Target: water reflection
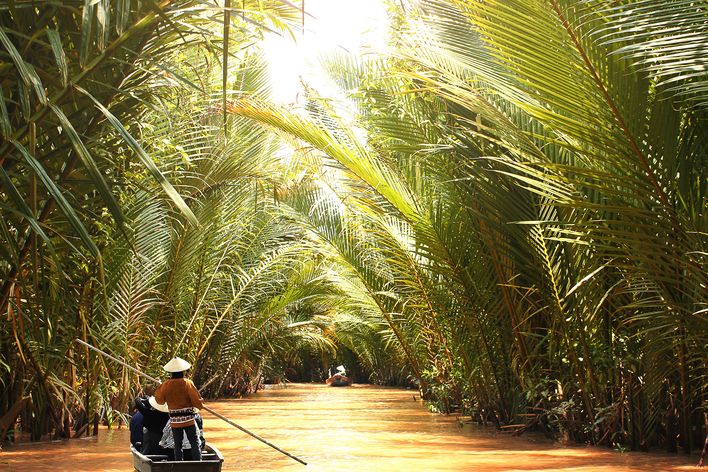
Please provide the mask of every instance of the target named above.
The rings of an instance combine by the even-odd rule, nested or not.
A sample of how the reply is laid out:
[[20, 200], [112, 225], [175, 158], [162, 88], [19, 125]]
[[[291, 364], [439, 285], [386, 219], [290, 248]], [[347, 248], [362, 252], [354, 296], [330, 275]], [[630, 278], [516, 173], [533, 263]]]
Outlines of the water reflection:
[[[476, 427], [459, 428], [455, 418], [429, 414], [411, 391], [369, 386], [333, 388], [322, 385], [292, 385], [285, 389], [266, 390], [245, 399], [210, 402], [209, 406], [262, 437], [308, 462], [307, 468], [217, 419], [205, 413], [205, 436], [225, 453], [225, 471], [291, 471], [345, 469], [357, 471], [468, 471], [491, 472], [512, 471], [615, 472], [696, 470], [690, 460], [681, 456], [654, 454], [620, 454], [607, 450], [582, 447], [560, 448], [547, 441], [526, 436], [512, 437]], [[0, 454], [0, 471], [52, 470], [57, 471], [131, 471], [132, 461], [127, 449], [130, 434], [125, 429], [117, 431], [101, 431], [99, 438], [47, 444], [33, 444], [14, 447]]]

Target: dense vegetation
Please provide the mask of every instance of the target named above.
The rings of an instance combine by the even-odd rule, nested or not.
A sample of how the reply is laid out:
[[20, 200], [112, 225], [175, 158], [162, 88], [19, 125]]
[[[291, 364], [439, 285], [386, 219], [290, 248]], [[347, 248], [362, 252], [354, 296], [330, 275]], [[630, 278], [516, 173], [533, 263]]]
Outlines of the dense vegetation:
[[292, 369], [308, 376], [340, 356], [354, 357], [371, 382], [395, 384], [416, 383], [434, 409], [462, 411], [478, 420], [517, 430], [534, 427], [589, 443], [691, 450], [705, 433], [708, 398], [708, 337], [706, 251], [706, 169], [708, 94], [706, 4], [681, 1], [527, 0], [484, 1], [428, 0], [391, 4], [392, 37], [388, 55], [329, 58], [327, 64], [344, 97], [322, 99], [307, 85], [302, 106], [284, 107], [270, 102], [267, 68], [257, 46], [265, 29], [288, 31], [302, 20], [297, 5], [282, 1], [213, 3], [199, 0], [12, 2], [0, 7], [0, 272], [3, 281], [0, 296], [0, 436], [17, 414], [32, 436], [82, 434], [96, 413], [112, 421], [143, 385], [136, 375], [91, 354], [72, 340], [81, 338], [155, 375], [172, 354], [195, 363], [194, 377], [206, 396], [244, 394]]

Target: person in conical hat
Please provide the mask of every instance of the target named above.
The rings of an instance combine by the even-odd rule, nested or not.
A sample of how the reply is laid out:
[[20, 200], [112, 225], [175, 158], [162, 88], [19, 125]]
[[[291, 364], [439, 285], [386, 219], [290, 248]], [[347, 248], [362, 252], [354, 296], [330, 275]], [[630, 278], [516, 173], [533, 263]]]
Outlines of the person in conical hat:
[[182, 461], [183, 457], [182, 445], [184, 435], [188, 439], [192, 453], [191, 460], [201, 460], [201, 451], [195, 423], [195, 408], [204, 409], [202, 398], [192, 381], [184, 377], [185, 371], [191, 368], [191, 364], [183, 359], [175, 356], [162, 368], [171, 374], [171, 378], [162, 383], [155, 392], [154, 398], [158, 404], [166, 403], [169, 411], [170, 420], [174, 441], [175, 460]]
[[179, 357], [175, 357], [162, 367], [164, 370], [170, 373], [177, 373], [186, 371], [191, 368], [191, 364], [185, 360]]
[[154, 396], [150, 396], [148, 399], [149, 404], [153, 409], [163, 413], [169, 413], [169, 408], [168, 410], [167, 404], [159, 404], [156, 400]]

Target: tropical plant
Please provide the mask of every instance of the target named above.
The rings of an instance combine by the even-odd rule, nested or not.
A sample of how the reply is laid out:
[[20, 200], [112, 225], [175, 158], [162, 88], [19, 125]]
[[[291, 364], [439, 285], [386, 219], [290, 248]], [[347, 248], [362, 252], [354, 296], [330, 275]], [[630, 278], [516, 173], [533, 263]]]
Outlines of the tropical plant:
[[[309, 117], [259, 102], [240, 100], [230, 110], [292, 135], [322, 151], [370, 189], [361, 213], [397, 216], [411, 231], [407, 271], [387, 254], [385, 267], [374, 274], [393, 273], [395, 299], [403, 306], [419, 297], [429, 303], [419, 311], [415, 303], [400, 316], [386, 318], [394, 332], [414, 331], [399, 338], [417, 377], [441, 372], [432, 366], [440, 357], [415, 349], [435, 335], [450, 341], [451, 363], [457, 371], [464, 403], [501, 423], [513, 423], [517, 414], [534, 414], [534, 421], [546, 422], [562, 403], [569, 433], [580, 441], [629, 443], [634, 448], [663, 443], [671, 449], [677, 434], [684, 449], [690, 451], [706, 393], [705, 238], [705, 149], [704, 72], [687, 73], [694, 61], [704, 57], [701, 41], [687, 43], [684, 38], [705, 32], [705, 8], [688, 2], [539, 2], [522, 0], [510, 2], [423, 1], [409, 4], [400, 18], [392, 58], [371, 64], [348, 59], [335, 61], [336, 73], [361, 110], [356, 124], [367, 131], [365, 143], [335, 124], [337, 115], [322, 109]], [[398, 292], [405, 284], [405, 275], [420, 274], [416, 297]], [[553, 395], [524, 395], [543, 383], [552, 386]], [[389, 237], [372, 245], [382, 252], [395, 238]], [[363, 278], [373, 264], [355, 268]], [[671, 54], [684, 48], [686, 63]], [[668, 28], [667, 18], [686, 18]], [[437, 321], [425, 330], [424, 317]]]
[[373, 380], [383, 383], [416, 382], [434, 410], [459, 409], [483, 421], [519, 431], [538, 426], [580, 441], [638, 448], [661, 445], [691, 451], [707, 405], [706, 226], [706, 6], [691, 1], [515, 0], [503, 1], [421, 0], [393, 6], [390, 54], [361, 58], [339, 55], [327, 61], [330, 72], [347, 96], [345, 101], [318, 98], [315, 89], [304, 87], [305, 106], [288, 108], [269, 103], [265, 65], [251, 46], [267, 25], [276, 29], [300, 18], [288, 2], [232, 7], [198, 2], [60, 5], [0, 9], [0, 40], [4, 59], [0, 117], [5, 142], [0, 145], [2, 313], [10, 321], [0, 328], [2, 413], [29, 391], [35, 392], [35, 406], [53, 414], [51, 424], [31, 426], [32, 432], [60, 431], [73, 415], [124, 411], [131, 394], [145, 385], [134, 374], [79, 351], [70, 341], [81, 336], [157, 376], [163, 360], [178, 352], [196, 365], [195, 378], [208, 395], [249, 393], [264, 376], [278, 377], [288, 368], [315, 368], [313, 359], [352, 354]]
[[[33, 411], [46, 414], [22, 415], [23, 427], [37, 437], [49, 431], [68, 436], [70, 422], [86, 430], [89, 413], [98, 409], [97, 403], [124, 404], [126, 390], [96, 381], [109, 368], [72, 343], [75, 337], [108, 343], [101, 346], [134, 361], [140, 356], [136, 341], [154, 333], [148, 314], [164, 306], [160, 291], [172, 223], [186, 229], [202, 226], [182, 195], [180, 185], [191, 185], [190, 176], [173, 165], [175, 156], [185, 160], [203, 158], [199, 149], [189, 147], [195, 140], [172, 140], [163, 146], [181, 151], [168, 157], [140, 138], [146, 131], [140, 124], [147, 111], [166, 114], [173, 105], [174, 89], [199, 91], [201, 100], [211, 100], [212, 78], [201, 84], [197, 71], [172, 67], [176, 54], [199, 59], [214, 68], [237, 72], [230, 59], [243, 56], [249, 45], [262, 34], [264, 22], [279, 29], [298, 16], [295, 8], [280, 2], [242, 3], [238, 16], [214, 2], [170, 1], [12, 3], [0, 5], [0, 54], [3, 60], [0, 100], [0, 177], [2, 189], [0, 310], [9, 321], [0, 330], [2, 361], [0, 412], [5, 412], [31, 391]], [[135, 381], [125, 371], [114, 377], [121, 387]], [[222, 80], [218, 98], [232, 92]], [[210, 136], [201, 128], [193, 131], [201, 140]], [[231, 22], [239, 25], [238, 34], [229, 31]], [[194, 61], [184, 60], [184, 67], [194, 67]], [[221, 45], [233, 43], [231, 53]]]

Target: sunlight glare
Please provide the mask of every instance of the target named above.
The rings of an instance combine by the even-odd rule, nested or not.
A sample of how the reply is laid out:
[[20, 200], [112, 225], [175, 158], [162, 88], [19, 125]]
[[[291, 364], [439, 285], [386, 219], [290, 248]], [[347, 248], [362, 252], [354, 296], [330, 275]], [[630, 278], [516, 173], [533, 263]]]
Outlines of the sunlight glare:
[[320, 63], [321, 58], [339, 49], [354, 55], [360, 55], [370, 51], [380, 50], [384, 46], [388, 22], [386, 7], [382, 0], [305, 0], [305, 7], [308, 14], [305, 19], [305, 32], [300, 31], [295, 34], [295, 38], [270, 34], [266, 36], [263, 47], [269, 66], [269, 71], [272, 82], [272, 99], [277, 103], [286, 104], [297, 103], [300, 99], [299, 94], [302, 90], [301, 79], [323, 94], [332, 88]]

